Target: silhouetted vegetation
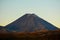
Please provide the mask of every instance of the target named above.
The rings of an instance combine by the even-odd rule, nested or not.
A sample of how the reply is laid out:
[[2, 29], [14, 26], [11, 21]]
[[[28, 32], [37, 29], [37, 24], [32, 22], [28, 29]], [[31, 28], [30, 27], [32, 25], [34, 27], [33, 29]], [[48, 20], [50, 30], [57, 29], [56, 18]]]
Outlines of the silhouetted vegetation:
[[0, 32], [0, 40], [3, 39], [3, 40], [8, 39], [9, 40], [9, 39], [22, 40], [59, 40], [60, 38], [60, 30], [57, 30], [53, 31], [46, 31], [34, 32]]

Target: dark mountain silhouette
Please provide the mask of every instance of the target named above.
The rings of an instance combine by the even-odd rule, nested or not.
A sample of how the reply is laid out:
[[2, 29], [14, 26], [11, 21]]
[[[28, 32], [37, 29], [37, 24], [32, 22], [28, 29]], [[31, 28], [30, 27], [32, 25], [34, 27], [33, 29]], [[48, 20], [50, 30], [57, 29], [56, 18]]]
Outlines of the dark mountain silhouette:
[[38, 32], [44, 30], [58, 30], [58, 28], [46, 21], [34, 14], [25, 14], [25, 15], [19, 18], [13, 22], [5, 26], [5, 29], [9, 32], [33, 32], [37, 31]]
[[4, 26], [0, 26], [0, 31], [3, 27]]
[[7, 32], [3, 26], [0, 26], [0, 33], [3, 32]]

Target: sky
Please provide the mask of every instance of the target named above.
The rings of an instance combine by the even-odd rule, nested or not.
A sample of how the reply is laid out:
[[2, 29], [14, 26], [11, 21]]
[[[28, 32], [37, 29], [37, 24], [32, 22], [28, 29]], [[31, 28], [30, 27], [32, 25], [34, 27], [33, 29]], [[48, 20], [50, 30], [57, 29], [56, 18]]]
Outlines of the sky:
[[40, 17], [54, 25], [55, 25], [55, 26], [60, 28], [60, 0], [0, 0], [0, 26], [5, 26], [17, 19], [27, 13], [34, 13]]

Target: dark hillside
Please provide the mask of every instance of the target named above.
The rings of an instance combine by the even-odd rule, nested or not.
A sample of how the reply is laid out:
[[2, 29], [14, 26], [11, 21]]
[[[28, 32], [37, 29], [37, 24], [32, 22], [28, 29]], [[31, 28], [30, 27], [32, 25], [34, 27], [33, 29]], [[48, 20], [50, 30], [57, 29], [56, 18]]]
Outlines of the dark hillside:
[[9, 39], [13, 40], [11, 39], [18, 40], [16, 39], [21, 40], [60, 40], [60, 30], [55, 30], [57, 31], [47, 31], [35, 32], [28, 33], [22, 32], [23, 33], [19, 32], [9, 32], [11, 33], [7, 32], [0, 33], [0, 39], [4, 39], [2, 40], [6, 39], [10, 40]]

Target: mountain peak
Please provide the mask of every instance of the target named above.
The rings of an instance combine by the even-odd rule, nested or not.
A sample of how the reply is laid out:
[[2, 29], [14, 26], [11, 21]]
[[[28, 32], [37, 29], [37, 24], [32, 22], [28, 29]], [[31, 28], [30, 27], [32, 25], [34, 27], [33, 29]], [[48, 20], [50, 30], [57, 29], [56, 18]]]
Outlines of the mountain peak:
[[35, 14], [26, 13], [25, 15], [31, 16], [32, 14], [34, 17]]
[[44, 30], [55, 30], [59, 29], [50, 23], [41, 18], [34, 14], [30, 14], [28, 13], [23, 16], [19, 18], [13, 22], [9, 24], [6, 26], [4, 27], [10, 32], [14, 32], [12, 31], [21, 32], [32, 32]]

